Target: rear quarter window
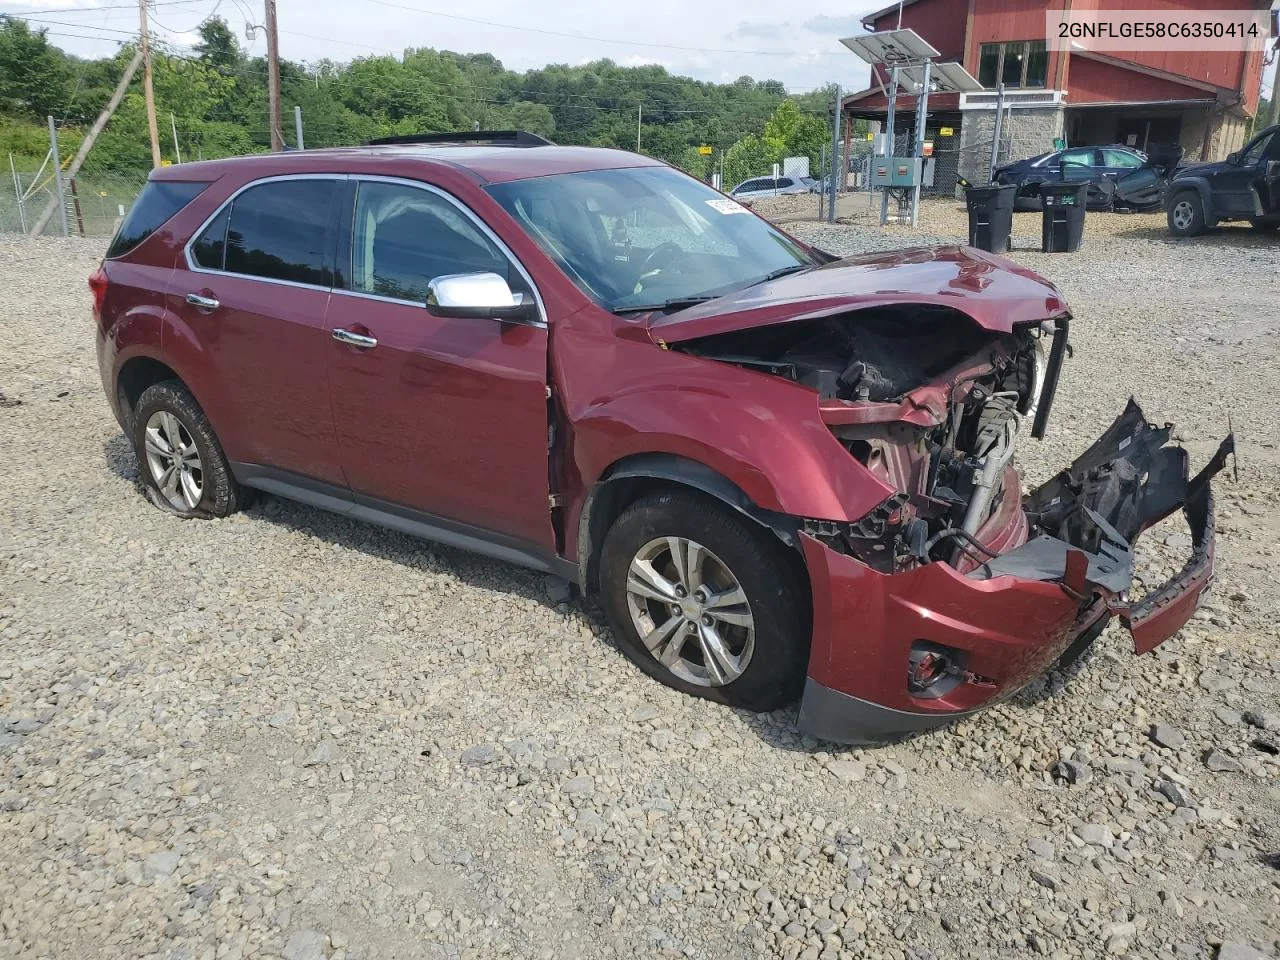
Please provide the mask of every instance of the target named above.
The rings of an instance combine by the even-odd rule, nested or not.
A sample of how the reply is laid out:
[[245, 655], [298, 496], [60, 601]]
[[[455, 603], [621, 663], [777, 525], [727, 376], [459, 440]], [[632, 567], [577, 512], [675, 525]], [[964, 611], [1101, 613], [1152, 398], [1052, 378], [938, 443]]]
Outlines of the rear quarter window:
[[109, 259], [121, 256], [131, 251], [204, 191], [209, 184], [205, 182], [168, 181], [148, 181], [122, 223], [106, 254]]

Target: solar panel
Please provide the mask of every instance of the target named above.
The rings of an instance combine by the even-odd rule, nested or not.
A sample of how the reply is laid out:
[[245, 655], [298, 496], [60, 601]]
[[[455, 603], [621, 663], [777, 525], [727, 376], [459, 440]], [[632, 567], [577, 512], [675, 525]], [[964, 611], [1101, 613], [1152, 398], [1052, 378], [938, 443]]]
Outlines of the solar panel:
[[841, 43], [869, 64], [873, 65], [882, 64], [891, 66], [938, 57], [939, 52], [912, 29], [890, 30], [841, 39]]
[[[983, 89], [980, 84], [957, 63], [941, 63], [933, 62], [930, 67], [929, 84], [929, 93], [938, 93], [975, 92]], [[908, 85], [915, 88], [912, 92], [918, 91], [923, 83], [924, 65], [911, 65], [899, 69], [899, 75], [905, 89]]]

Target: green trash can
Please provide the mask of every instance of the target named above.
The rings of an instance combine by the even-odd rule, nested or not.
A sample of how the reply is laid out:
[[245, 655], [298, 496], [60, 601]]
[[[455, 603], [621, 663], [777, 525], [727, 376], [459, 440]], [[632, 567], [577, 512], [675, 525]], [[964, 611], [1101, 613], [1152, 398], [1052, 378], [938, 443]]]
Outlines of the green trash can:
[[1042, 253], [1072, 253], [1078, 251], [1082, 243], [1089, 183], [1078, 181], [1056, 182], [1050, 181], [1039, 184], [1043, 202], [1042, 223]]
[[1015, 185], [992, 184], [987, 186], [967, 186], [965, 193], [969, 227], [969, 245], [990, 252], [1003, 254], [1009, 250], [1015, 198], [1017, 189]]

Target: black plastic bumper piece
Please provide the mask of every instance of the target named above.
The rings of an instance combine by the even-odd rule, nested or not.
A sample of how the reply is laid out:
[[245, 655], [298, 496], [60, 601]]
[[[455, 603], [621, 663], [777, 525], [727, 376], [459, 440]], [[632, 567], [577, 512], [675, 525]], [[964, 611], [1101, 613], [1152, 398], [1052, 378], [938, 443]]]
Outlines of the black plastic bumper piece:
[[827, 687], [807, 677], [799, 713], [798, 726], [801, 732], [821, 740], [853, 745], [881, 744], [938, 728], [978, 712], [974, 710], [949, 713], [913, 713], [882, 706]]

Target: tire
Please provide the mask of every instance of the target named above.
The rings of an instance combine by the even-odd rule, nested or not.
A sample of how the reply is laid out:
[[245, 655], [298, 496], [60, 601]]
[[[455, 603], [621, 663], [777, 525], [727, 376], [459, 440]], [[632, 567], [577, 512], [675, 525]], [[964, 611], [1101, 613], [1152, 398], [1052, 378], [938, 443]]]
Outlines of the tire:
[[1197, 235], [1205, 230], [1205, 223], [1203, 205], [1199, 194], [1190, 190], [1183, 190], [1170, 198], [1167, 210], [1167, 221], [1170, 234], [1177, 237], [1188, 237]]
[[[645, 497], [624, 510], [605, 536], [600, 563], [600, 599], [624, 654], [643, 671], [678, 691], [757, 712], [766, 712], [786, 705], [798, 698], [805, 677], [811, 633], [810, 601], [799, 563], [771, 534], [736, 516], [714, 500], [697, 494], [673, 491]], [[648, 566], [668, 587], [656, 592], [650, 578], [647, 597], [636, 596], [633, 563]], [[698, 592], [686, 588], [700, 583], [727, 599], [737, 583], [746, 603], [700, 604]], [[696, 557], [700, 575], [679, 577], [670, 538], [690, 548], [683, 558]], [[653, 640], [653, 654], [642, 638], [641, 626]], [[670, 667], [657, 659], [664, 653], [672, 658]], [[710, 639], [703, 630], [711, 630], [718, 644]], [[683, 600], [671, 594], [684, 589]], [[675, 621], [675, 629], [659, 634]], [[714, 656], [717, 646], [726, 657]]]
[[[140, 397], [134, 411], [132, 440], [139, 466], [140, 481], [149, 500], [160, 509], [184, 518], [220, 518], [232, 514], [247, 504], [246, 493], [234, 479], [224, 453], [205, 415], [193, 396], [179, 380], [169, 380], [148, 387]], [[184, 469], [173, 471], [171, 486], [162, 484], [164, 465], [173, 463], [171, 438], [176, 432]]]
[[1280, 229], [1280, 217], [1270, 217], [1252, 218], [1249, 225], [1256, 231], [1261, 232], [1268, 232]]

